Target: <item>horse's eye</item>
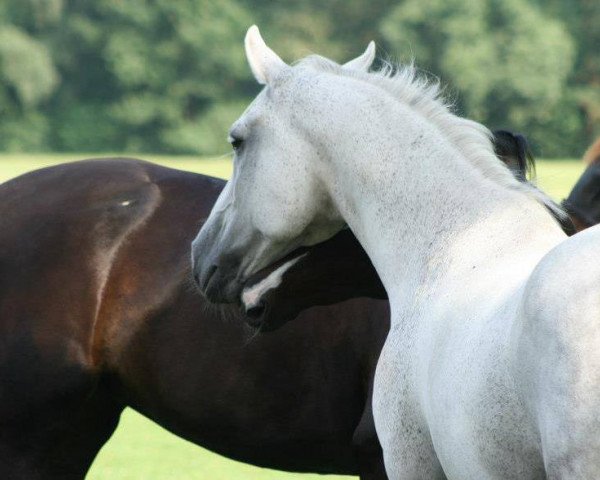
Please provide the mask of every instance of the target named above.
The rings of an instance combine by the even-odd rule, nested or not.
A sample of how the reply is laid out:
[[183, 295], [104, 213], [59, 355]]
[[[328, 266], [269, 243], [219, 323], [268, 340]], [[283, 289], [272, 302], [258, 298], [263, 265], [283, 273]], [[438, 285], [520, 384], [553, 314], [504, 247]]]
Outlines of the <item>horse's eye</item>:
[[231, 137], [230, 139], [230, 143], [235, 152], [236, 151], [240, 149], [243, 143], [243, 139], [238, 137]]

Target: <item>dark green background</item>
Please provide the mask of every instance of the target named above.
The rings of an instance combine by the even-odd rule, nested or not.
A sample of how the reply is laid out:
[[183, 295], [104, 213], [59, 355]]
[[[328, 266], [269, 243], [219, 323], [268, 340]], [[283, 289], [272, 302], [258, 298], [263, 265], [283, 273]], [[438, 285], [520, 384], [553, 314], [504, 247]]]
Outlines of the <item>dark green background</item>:
[[244, 59], [242, 43], [247, 26], [257, 23], [268, 43], [288, 62], [315, 51], [342, 62], [362, 52], [368, 41], [374, 38], [383, 56], [406, 62], [414, 56], [418, 66], [441, 78], [458, 111], [493, 128], [510, 128], [528, 134], [540, 156], [578, 156], [600, 131], [600, 2], [596, 0], [445, 0], [360, 1], [352, 0], [274, 2], [239, 0], [0, 0], [0, 151], [114, 151], [211, 154], [227, 153], [226, 129], [258, 90]]

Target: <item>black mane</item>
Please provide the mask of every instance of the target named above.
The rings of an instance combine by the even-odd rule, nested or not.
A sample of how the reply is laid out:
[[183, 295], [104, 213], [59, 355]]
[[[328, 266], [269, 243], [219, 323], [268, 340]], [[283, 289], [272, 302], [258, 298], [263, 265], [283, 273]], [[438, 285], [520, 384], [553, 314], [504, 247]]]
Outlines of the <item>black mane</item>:
[[[505, 130], [495, 130], [493, 133], [493, 144], [495, 153], [511, 171], [518, 180], [524, 182], [528, 182], [535, 177], [535, 159], [529, 147], [529, 143], [523, 135]], [[570, 236], [577, 232], [571, 219], [566, 215], [562, 217], [558, 215], [552, 209], [546, 208], [553, 218], [558, 222], [564, 232]]]
[[522, 134], [516, 133], [506, 130], [495, 130], [493, 133], [493, 144], [495, 153], [508, 167], [519, 180], [526, 181], [535, 177], [535, 159], [529, 147], [528, 141]]

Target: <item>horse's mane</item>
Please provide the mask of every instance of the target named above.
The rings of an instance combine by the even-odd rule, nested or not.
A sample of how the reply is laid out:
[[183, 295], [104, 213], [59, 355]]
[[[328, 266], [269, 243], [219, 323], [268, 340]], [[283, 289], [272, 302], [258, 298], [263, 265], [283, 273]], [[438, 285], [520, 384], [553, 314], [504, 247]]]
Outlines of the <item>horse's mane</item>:
[[439, 79], [432, 80], [417, 70], [413, 64], [403, 65], [395, 65], [390, 62], [382, 61], [382, 69], [374, 72], [364, 72], [345, 68], [330, 60], [317, 55], [311, 55], [301, 60], [297, 65], [337, 75], [359, 79], [376, 86], [389, 93], [399, 101], [410, 106], [435, 125], [445, 134], [454, 147], [486, 177], [509, 189], [521, 192], [545, 206], [557, 218], [566, 218], [568, 214], [545, 194], [528, 182], [520, 182], [498, 158], [491, 142], [492, 134], [486, 127], [474, 121], [457, 116], [452, 111], [451, 104], [443, 100]]
[[[531, 182], [535, 176], [535, 159], [530, 149], [527, 139], [521, 134], [505, 130], [493, 130], [493, 146], [496, 154], [511, 171], [514, 176], [521, 182]], [[562, 217], [556, 214], [554, 209], [546, 207], [555, 220], [557, 221], [565, 233], [570, 236], [577, 232], [572, 220], [568, 215]], [[564, 201], [561, 207], [567, 210]]]
[[521, 181], [532, 180], [535, 176], [536, 167], [535, 163], [535, 159], [532, 153], [527, 140], [522, 134], [501, 129], [492, 131], [493, 137], [493, 147], [496, 154], [511, 171], [515, 177]]
[[584, 162], [589, 165], [597, 163], [600, 163], [600, 138], [598, 138], [586, 151], [583, 157]]

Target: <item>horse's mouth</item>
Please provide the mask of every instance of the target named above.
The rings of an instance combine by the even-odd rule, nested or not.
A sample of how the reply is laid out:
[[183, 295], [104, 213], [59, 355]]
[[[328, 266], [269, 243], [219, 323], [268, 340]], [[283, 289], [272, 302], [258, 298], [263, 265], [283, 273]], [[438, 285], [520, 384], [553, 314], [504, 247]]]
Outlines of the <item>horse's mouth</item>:
[[282, 284], [284, 274], [308, 253], [308, 247], [300, 247], [273, 263], [250, 276], [245, 282], [240, 295], [240, 302], [247, 319], [247, 323], [254, 328], [265, 327], [265, 320], [269, 311], [269, 304], [265, 297], [266, 294], [276, 289]]

